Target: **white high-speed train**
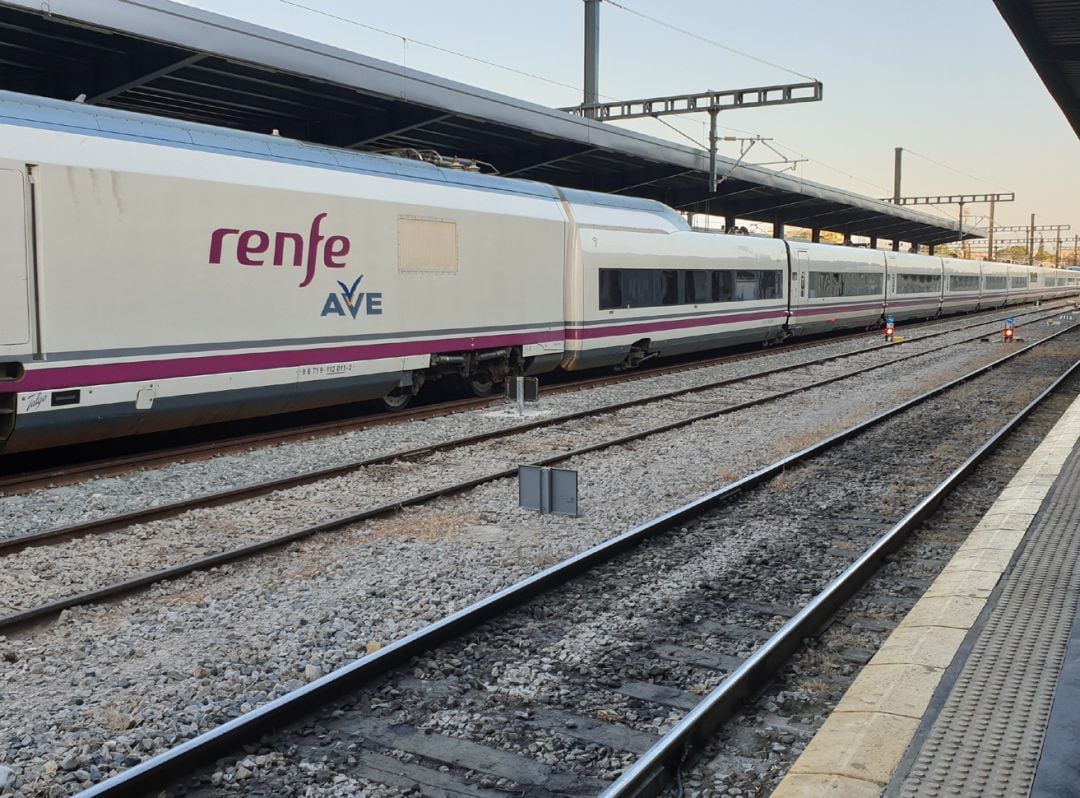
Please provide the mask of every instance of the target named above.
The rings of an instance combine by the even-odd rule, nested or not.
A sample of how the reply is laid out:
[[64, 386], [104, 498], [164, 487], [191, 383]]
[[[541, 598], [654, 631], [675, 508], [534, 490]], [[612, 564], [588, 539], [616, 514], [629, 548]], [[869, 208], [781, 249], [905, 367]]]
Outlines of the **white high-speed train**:
[[453, 376], [479, 394], [510, 373], [632, 365], [654, 356], [878, 323], [887, 312], [902, 320], [1022, 302], [1080, 291], [1078, 273], [690, 231], [679, 213], [656, 202], [566, 189], [148, 116], [0, 91], [0, 448], [9, 452], [376, 398], [400, 407], [429, 380]]

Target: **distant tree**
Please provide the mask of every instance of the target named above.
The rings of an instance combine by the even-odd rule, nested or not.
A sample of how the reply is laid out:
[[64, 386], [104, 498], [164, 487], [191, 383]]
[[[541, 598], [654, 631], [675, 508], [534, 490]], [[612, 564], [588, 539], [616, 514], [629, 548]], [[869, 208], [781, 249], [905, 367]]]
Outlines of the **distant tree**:
[[830, 244], [843, 244], [844, 240], [844, 236], [840, 233], [829, 231], [821, 231], [820, 238], [821, 243]]
[[1027, 247], [1020, 245], [1015, 245], [996, 250], [995, 260], [1000, 261], [1023, 262], [1027, 262], [1029, 253]]
[[959, 256], [955, 247], [944, 245], [938, 245], [935, 249], [935, 255], [941, 257], [959, 257]]

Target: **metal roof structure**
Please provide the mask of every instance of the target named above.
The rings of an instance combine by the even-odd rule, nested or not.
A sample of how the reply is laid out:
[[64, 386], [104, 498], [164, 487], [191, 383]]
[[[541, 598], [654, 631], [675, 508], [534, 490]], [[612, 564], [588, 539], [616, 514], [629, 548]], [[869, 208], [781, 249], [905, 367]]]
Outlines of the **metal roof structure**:
[[1050, 93], [1061, 108], [1075, 132], [1080, 136], [1080, 0], [994, 0], [997, 8], [1017, 39]]
[[[0, 0], [0, 89], [141, 112], [257, 132], [271, 132], [311, 142], [361, 150], [426, 149], [494, 164], [501, 174], [573, 188], [657, 199], [673, 207], [767, 222], [924, 244], [955, 241], [958, 230], [944, 219], [854, 193], [721, 157], [719, 173], [726, 177], [714, 195], [707, 192], [708, 152], [488, 91], [166, 0]], [[985, 230], [967, 227], [965, 237], [983, 237]]]

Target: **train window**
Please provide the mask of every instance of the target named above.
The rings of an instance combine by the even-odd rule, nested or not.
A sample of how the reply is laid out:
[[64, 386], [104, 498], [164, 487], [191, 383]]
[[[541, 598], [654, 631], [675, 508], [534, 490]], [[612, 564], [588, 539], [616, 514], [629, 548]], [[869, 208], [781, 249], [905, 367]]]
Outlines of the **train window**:
[[984, 278], [984, 287], [988, 289], [1007, 289], [1007, 277], [995, 275], [986, 275]]
[[879, 295], [883, 293], [883, 275], [879, 273], [844, 273], [842, 277], [842, 296], [858, 296]]
[[783, 295], [783, 274], [782, 270], [756, 271], [629, 269], [599, 269], [599, 309], [655, 307], [675, 305], [777, 298]]
[[673, 305], [680, 304], [678, 272], [674, 270], [664, 270], [662, 273], [662, 305]]
[[778, 299], [783, 297], [783, 273], [778, 270], [774, 271], [763, 271], [759, 272], [760, 278], [760, 283], [762, 287], [761, 298], [766, 299]]
[[1029, 278], [1030, 282], [1037, 282], [1038, 280], [1038, 272], [1030, 272], [1029, 274]]
[[621, 270], [599, 269], [599, 308], [604, 309], [622, 308], [621, 275]]
[[951, 291], [974, 291], [979, 289], [979, 277], [976, 275], [950, 275], [949, 280], [949, 286]]
[[621, 272], [623, 307], [644, 307], [663, 305], [664, 287], [663, 271], [655, 269], [626, 269]]
[[735, 296], [735, 289], [734, 272], [723, 270], [714, 270], [712, 273], [712, 281], [714, 301], [723, 302], [728, 302], [733, 300]]
[[714, 301], [710, 271], [704, 270], [687, 270], [683, 272], [684, 284], [684, 295], [686, 303], [706, 303]]
[[941, 293], [941, 275], [911, 274], [902, 273], [897, 275], [896, 293]]
[[778, 298], [782, 296], [782, 272], [778, 270], [760, 271], [750, 271], [740, 270], [735, 273], [735, 282], [733, 300], [741, 301]]
[[809, 276], [809, 298], [880, 295], [883, 290], [883, 276], [879, 273], [841, 273], [811, 272]]
[[1011, 279], [1011, 288], [1027, 288], [1027, 282], [1023, 276], [1020, 276], [1013, 276]]
[[601, 309], [654, 307], [679, 304], [678, 272], [674, 270], [646, 269], [599, 269], [599, 304]]
[[842, 295], [842, 288], [841, 275], [837, 273], [832, 273], [811, 271], [808, 276], [808, 298], [837, 297]]

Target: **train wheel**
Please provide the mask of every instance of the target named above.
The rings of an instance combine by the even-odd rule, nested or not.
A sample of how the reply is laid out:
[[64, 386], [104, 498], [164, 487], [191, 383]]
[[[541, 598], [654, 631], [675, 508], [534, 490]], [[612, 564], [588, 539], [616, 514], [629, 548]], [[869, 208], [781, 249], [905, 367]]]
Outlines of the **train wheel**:
[[380, 399], [382, 403], [387, 410], [394, 411], [402, 410], [409, 405], [414, 395], [410, 389], [398, 387]]
[[468, 393], [477, 397], [482, 397], [491, 394], [494, 388], [495, 383], [490, 372], [484, 370], [473, 373], [464, 379], [465, 387]]

